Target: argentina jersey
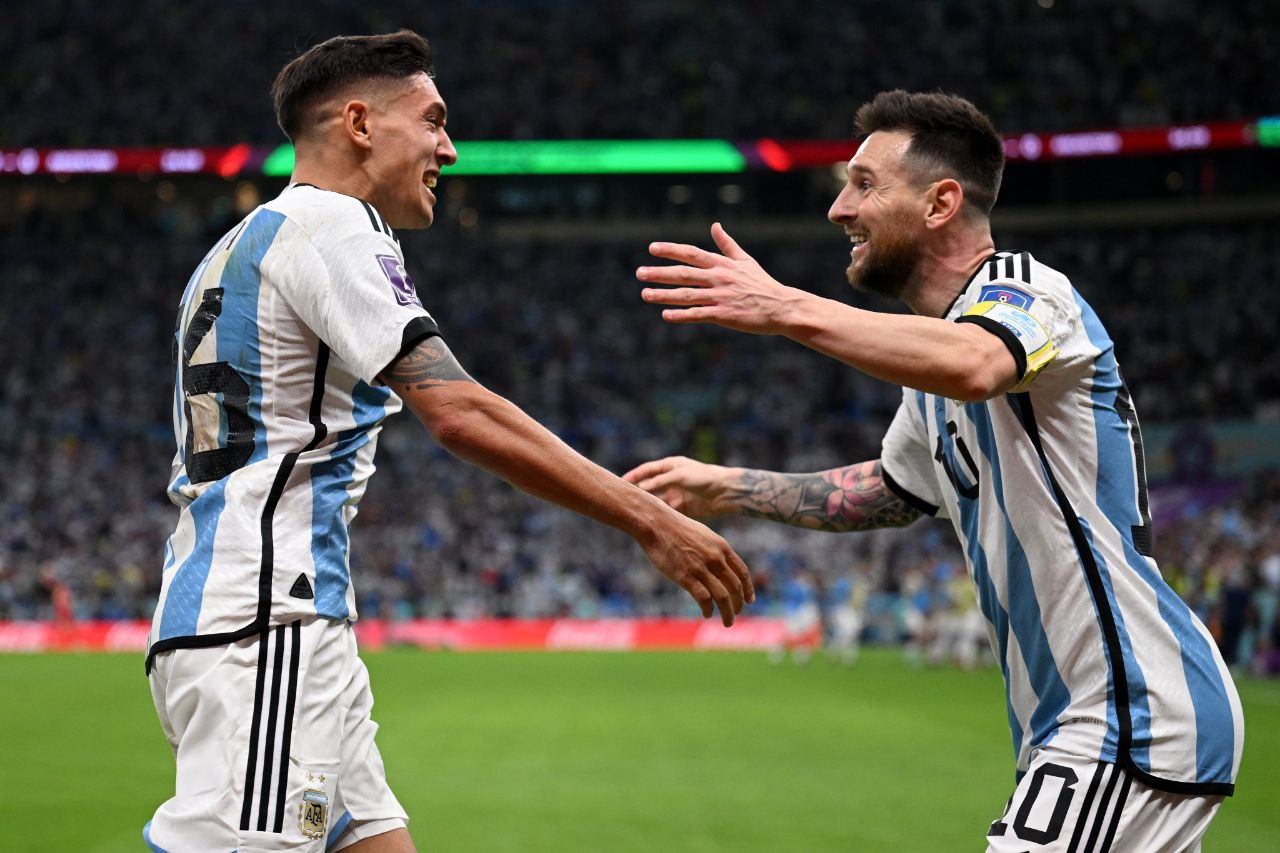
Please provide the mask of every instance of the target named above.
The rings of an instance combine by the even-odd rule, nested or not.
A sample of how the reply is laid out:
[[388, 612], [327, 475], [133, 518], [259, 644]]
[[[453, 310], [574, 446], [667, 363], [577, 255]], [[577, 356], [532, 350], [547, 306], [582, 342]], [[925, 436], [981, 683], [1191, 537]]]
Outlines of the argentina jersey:
[[1231, 794], [1243, 745], [1243, 717], [1232, 679], [1207, 629], [1164, 581], [1154, 560], [1141, 436], [1132, 400], [1121, 377], [1110, 338], [1095, 313], [1064, 276], [1026, 254], [997, 253], [985, 260], [944, 316], [947, 320], [976, 323], [1001, 338], [1014, 356], [1020, 381], [1010, 393], [982, 403], [964, 403], [909, 389], [882, 443], [884, 482], [905, 501], [928, 513], [950, 518], [960, 540], [1005, 681], [1008, 718], [1019, 774], [1027, 770], [1033, 749], [1049, 744], [1120, 765], [1150, 787], [1176, 793]]
[[213, 247], [190, 279], [181, 300], [175, 336], [174, 430], [177, 447], [168, 490], [181, 515], [166, 545], [161, 591], [151, 630], [148, 669], [155, 654], [171, 648], [220, 645], [259, 633], [270, 625], [310, 616], [355, 620], [356, 614], [348, 560], [349, 527], [374, 466], [375, 445], [383, 420], [402, 406], [398, 397], [378, 382], [377, 375], [418, 341], [438, 331], [419, 299], [391, 228], [372, 206], [356, 198], [295, 184], [253, 212]]

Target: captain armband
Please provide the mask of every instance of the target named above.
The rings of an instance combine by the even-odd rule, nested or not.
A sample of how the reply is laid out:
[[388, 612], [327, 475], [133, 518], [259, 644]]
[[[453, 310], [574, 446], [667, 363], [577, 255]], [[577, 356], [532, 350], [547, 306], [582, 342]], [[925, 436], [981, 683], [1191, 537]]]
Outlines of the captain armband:
[[1013, 392], [1025, 391], [1041, 370], [1055, 358], [1059, 352], [1043, 324], [1025, 309], [1006, 301], [984, 301], [971, 306], [955, 321], [974, 323], [999, 337], [1008, 348], [1015, 361], [1019, 380]]

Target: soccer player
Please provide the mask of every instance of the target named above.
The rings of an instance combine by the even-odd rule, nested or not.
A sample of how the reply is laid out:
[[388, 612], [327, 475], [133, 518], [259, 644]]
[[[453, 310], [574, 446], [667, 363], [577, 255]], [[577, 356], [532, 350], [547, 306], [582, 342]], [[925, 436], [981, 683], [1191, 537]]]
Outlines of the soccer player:
[[650, 285], [641, 294], [672, 323], [709, 322], [749, 333], [783, 335], [871, 375], [903, 386], [903, 400], [883, 440], [881, 458], [818, 473], [796, 474], [718, 467], [676, 457], [645, 463], [625, 476], [695, 518], [737, 513], [815, 529], [843, 531], [906, 525], [925, 514], [949, 518], [959, 536], [1004, 682], [1019, 781], [1005, 812], [988, 831], [989, 850], [1194, 850], [1224, 796], [1232, 793], [1244, 739], [1241, 707], [1229, 673], [1206, 629], [1162, 579], [1152, 555], [1143, 454], [1137, 418], [1106, 329], [1066, 276], [1024, 252], [995, 250], [988, 221], [1003, 175], [1003, 145], [988, 118], [958, 96], [883, 92], [858, 110], [855, 126], [865, 138], [847, 166], [847, 182], [828, 213], [853, 244], [847, 276], [855, 287], [902, 299], [915, 315], [872, 314], [774, 281], [717, 223], [711, 230], [720, 254], [681, 244], [653, 243], [651, 253], [679, 265], [640, 267], [636, 276]]
[[174, 427], [178, 446], [169, 491], [182, 513], [167, 548], [160, 601], [154, 617], [147, 664], [155, 706], [177, 761], [176, 791], [143, 831], [151, 849], [171, 851], [411, 851], [405, 813], [389, 789], [374, 738], [369, 680], [357, 653], [351, 623], [356, 617], [348, 557], [348, 528], [371, 473], [379, 426], [405, 402], [444, 448], [527, 491], [631, 534], [657, 568], [693, 595], [706, 617], [717, 607], [726, 626], [754, 594], [744, 564], [719, 536], [576, 454], [512, 404], [476, 383], [451, 355], [406, 270], [396, 231], [430, 226], [439, 171], [456, 161], [427, 41], [413, 32], [332, 38], [285, 65], [272, 89], [278, 122], [297, 148], [293, 181], [280, 196], [252, 212], [214, 246], [191, 277], [181, 301], [175, 343]]

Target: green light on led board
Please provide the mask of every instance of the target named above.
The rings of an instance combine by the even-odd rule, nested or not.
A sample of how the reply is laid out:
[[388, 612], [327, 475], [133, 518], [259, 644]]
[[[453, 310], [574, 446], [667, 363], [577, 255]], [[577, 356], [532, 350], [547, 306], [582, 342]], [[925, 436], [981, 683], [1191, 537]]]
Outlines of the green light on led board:
[[460, 160], [446, 172], [461, 175], [674, 173], [709, 173], [740, 172], [745, 170], [745, 160], [734, 146], [723, 140], [577, 140], [573, 141], [481, 141], [456, 143]]
[[1266, 117], [1258, 120], [1256, 127], [1257, 131], [1257, 137], [1259, 145], [1265, 147], [1280, 147], [1280, 117]]
[[[446, 168], [445, 175], [494, 175], [720, 173], [742, 172], [747, 167], [744, 158], [732, 144], [723, 140], [572, 140], [568, 141], [477, 141], [456, 143], [459, 158], [457, 164]], [[291, 175], [294, 164], [294, 152], [291, 145], [285, 144], [273, 150], [263, 162], [263, 175], [275, 177]]]
[[263, 162], [262, 171], [265, 176], [275, 177], [280, 176], [286, 177], [291, 175], [295, 164], [295, 153], [292, 145], [287, 143], [279, 146], [272, 151]]

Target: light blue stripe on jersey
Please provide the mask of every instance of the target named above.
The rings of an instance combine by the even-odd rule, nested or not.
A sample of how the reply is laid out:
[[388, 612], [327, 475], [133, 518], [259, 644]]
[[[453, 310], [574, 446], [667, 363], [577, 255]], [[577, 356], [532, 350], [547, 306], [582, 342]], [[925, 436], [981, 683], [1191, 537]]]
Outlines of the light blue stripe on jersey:
[[[259, 334], [257, 319], [262, 259], [270, 247], [285, 216], [262, 208], [253, 216], [227, 259], [219, 283], [224, 289], [222, 309], [215, 323], [217, 360], [230, 362], [250, 386], [248, 413], [255, 428], [255, 447], [246, 465], [264, 459], [267, 453], [265, 429], [261, 416], [262, 393]], [[188, 507], [195, 529], [195, 545], [191, 553], [178, 568], [166, 594], [159, 639], [196, 634], [205, 586], [212, 563], [218, 522], [225, 505], [225, 489], [229, 478], [224, 478], [210, 487]]]
[[1046, 634], [1029, 563], [1025, 550], [1012, 526], [1005, 500], [999, 454], [990, 418], [988, 403], [967, 403], [964, 408], [975, 429], [980, 448], [989, 463], [992, 480], [992, 490], [1004, 519], [1005, 537], [1005, 557], [1010, 623], [1018, 640], [1030, 681], [1039, 701], [1030, 721], [1032, 732], [1031, 746], [1043, 746], [1056, 734], [1059, 717], [1070, 705], [1070, 693], [1062, 678]]
[[[964, 534], [964, 544], [973, 572], [973, 577], [978, 590], [978, 601], [985, 618], [994, 626], [998, 645], [999, 660], [1005, 688], [1007, 713], [1015, 757], [1020, 753], [1024, 732], [1013, 708], [1008, 662], [1009, 615], [999, 601], [999, 596], [991, 579], [986, 554], [979, 540], [979, 519], [977, 502], [957, 494], [961, 517], [960, 521]], [[938, 413], [939, 436], [947, 436], [942, 398], [935, 398], [935, 406]], [[923, 418], [925, 411], [925, 394], [917, 391], [917, 402]]]
[[[1128, 566], [1151, 587], [1156, 596], [1159, 612], [1179, 644], [1183, 670], [1196, 717], [1197, 782], [1230, 782], [1234, 757], [1235, 725], [1230, 702], [1211, 648], [1193, 622], [1190, 609], [1164, 581], [1155, 568], [1137, 550], [1133, 540], [1133, 526], [1143, 523], [1136, 496], [1134, 448], [1128, 425], [1118, 412], [1117, 403], [1121, 383], [1111, 340], [1091, 307], [1075, 292], [1086, 334], [1102, 354], [1097, 360], [1092, 394], [1098, 453], [1097, 501], [1101, 510], [1121, 536]], [[1140, 731], [1135, 714], [1133, 759], [1142, 769], [1149, 769], [1149, 712], [1145, 706], [1145, 681], [1127, 649], [1127, 638], [1121, 633], [1131, 685], [1141, 687], [1142, 709], [1148, 724]], [[1118, 627], [1121, 620], [1104, 571]]]
[[212, 561], [219, 518], [225, 506], [225, 489], [228, 482], [225, 478], [213, 484], [184, 510], [191, 514], [196, 536], [193, 550], [177, 570], [165, 596], [158, 640], [196, 634], [204, 588]]
[[331, 450], [330, 458], [313, 466], [311, 474], [312, 492], [312, 555], [315, 568], [315, 607], [319, 615], [340, 619], [350, 615], [345, 596], [350, 583], [349, 560], [349, 532], [343, 510], [348, 498], [359, 451], [369, 442], [373, 429], [385, 418], [385, 405], [390, 396], [389, 389], [373, 387], [360, 380], [352, 391], [354, 428], [340, 433]]
[[[266, 429], [261, 414], [262, 393], [261, 346], [258, 323], [259, 298], [261, 283], [261, 263], [285, 219], [284, 215], [264, 208], [259, 210], [248, 223], [232, 251], [222, 272], [220, 283], [224, 290], [221, 313], [215, 322], [217, 359], [228, 363], [235, 368], [249, 385], [248, 415], [254, 425], [254, 448], [246, 466], [267, 457]], [[220, 429], [220, 446], [225, 446], [226, 432], [225, 408], [220, 407], [222, 422]]]

